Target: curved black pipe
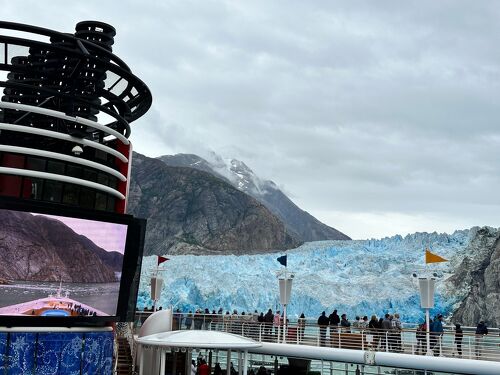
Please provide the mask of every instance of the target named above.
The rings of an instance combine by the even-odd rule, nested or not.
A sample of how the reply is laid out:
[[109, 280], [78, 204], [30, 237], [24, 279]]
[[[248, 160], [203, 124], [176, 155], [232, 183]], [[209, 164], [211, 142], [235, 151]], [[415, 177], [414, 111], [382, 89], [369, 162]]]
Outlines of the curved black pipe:
[[[100, 111], [117, 119], [107, 125], [128, 137], [130, 133], [129, 123], [143, 115], [151, 105], [152, 99], [150, 91], [142, 81], [131, 73], [129, 67], [111, 52], [116, 32], [112, 26], [98, 21], [84, 21], [77, 24], [75, 34], [66, 34], [43, 28], [0, 20], [0, 28], [46, 36], [50, 38], [50, 44], [25, 38], [5, 36], [0, 35], [0, 42], [6, 43], [6, 50], [11, 46], [24, 46], [29, 48], [29, 55], [13, 57], [5, 64], [0, 63], [0, 70], [9, 70], [6, 82], [0, 82], [0, 86], [5, 86], [3, 101], [40, 106], [95, 121]], [[24, 120], [41, 127], [55, 127], [61, 130], [61, 125], [51, 118], [31, 113]], [[72, 123], [66, 124], [68, 133], [75, 136], [86, 137], [97, 131]], [[16, 110], [3, 110], [3, 120], [14, 121], [20, 116]], [[128, 82], [120, 92], [113, 92], [112, 88], [119, 80]], [[118, 77], [106, 88], [105, 81], [108, 74]]]

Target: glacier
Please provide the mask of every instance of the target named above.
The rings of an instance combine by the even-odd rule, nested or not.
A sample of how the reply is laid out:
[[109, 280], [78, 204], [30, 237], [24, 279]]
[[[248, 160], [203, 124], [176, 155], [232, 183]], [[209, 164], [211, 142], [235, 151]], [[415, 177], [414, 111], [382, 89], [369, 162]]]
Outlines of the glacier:
[[[164, 278], [164, 284], [158, 306], [171, 307], [185, 312], [199, 308], [244, 312], [263, 311], [280, 309], [277, 273], [284, 268], [276, 260], [280, 255], [288, 254], [288, 270], [295, 274], [290, 303], [287, 307], [288, 314], [293, 318], [303, 313], [309, 318], [317, 318], [324, 309], [328, 314], [334, 309], [347, 314], [351, 321], [357, 315], [382, 315], [386, 313], [400, 313], [403, 321], [410, 322], [422, 321], [424, 312], [420, 307], [417, 280], [411, 274], [422, 276], [435, 274], [438, 278], [435, 307], [431, 314], [449, 315], [459, 301], [461, 291], [447, 290], [446, 282], [467, 253], [467, 247], [479, 228], [456, 231], [452, 234], [438, 233], [416, 233], [403, 237], [399, 235], [382, 239], [343, 241], [330, 241], [310, 242], [292, 250], [255, 255], [168, 256], [171, 260], [161, 265], [160, 276]], [[152, 307], [153, 303], [150, 297], [150, 277], [156, 273], [157, 256], [148, 256], [143, 259], [137, 306], [139, 310]], [[425, 266], [424, 253], [426, 248], [446, 258], [449, 262]]]

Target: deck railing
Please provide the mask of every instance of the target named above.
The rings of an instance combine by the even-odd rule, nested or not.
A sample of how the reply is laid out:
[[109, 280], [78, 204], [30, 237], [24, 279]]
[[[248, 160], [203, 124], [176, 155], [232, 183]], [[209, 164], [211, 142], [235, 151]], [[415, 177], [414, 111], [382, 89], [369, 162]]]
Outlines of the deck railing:
[[[414, 328], [417, 324], [404, 324], [402, 330], [379, 330], [351, 326], [348, 330], [342, 327], [327, 326], [321, 327], [311, 321], [301, 324], [294, 322], [278, 326], [268, 323], [261, 323], [256, 320], [256, 316], [252, 315], [180, 314], [174, 313], [173, 330], [199, 329], [223, 331], [240, 335], [262, 342], [273, 342], [349, 349], [368, 350], [423, 355], [427, 354], [427, 338], [425, 332], [419, 332]], [[451, 327], [446, 326], [443, 334], [431, 333], [429, 343], [434, 356], [439, 356], [496, 361], [500, 361], [500, 337], [497, 329], [490, 329], [490, 335], [475, 335], [475, 327], [463, 327], [464, 332], [462, 340], [458, 341]], [[138, 312], [136, 326], [140, 324], [151, 313], [145, 312]]]

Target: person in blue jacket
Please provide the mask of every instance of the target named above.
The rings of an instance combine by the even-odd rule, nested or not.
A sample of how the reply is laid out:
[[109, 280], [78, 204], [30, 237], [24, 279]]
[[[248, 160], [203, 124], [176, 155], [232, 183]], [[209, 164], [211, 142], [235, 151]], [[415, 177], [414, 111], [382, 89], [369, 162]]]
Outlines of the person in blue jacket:
[[430, 327], [431, 329], [431, 334], [433, 338], [432, 341], [433, 346], [431, 348], [433, 351], [435, 356], [439, 356], [441, 353], [441, 338], [444, 332], [443, 323], [442, 324], [443, 317], [440, 313], [433, 322]]

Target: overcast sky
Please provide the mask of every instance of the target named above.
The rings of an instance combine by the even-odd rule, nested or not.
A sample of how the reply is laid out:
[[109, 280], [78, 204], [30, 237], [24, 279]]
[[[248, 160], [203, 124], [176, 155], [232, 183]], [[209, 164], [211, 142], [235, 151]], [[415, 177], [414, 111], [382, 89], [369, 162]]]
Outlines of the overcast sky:
[[132, 125], [132, 138], [135, 150], [149, 156], [178, 153], [205, 154], [212, 150], [224, 157], [242, 160], [260, 176], [274, 181], [302, 208], [326, 223], [357, 239], [412, 233], [416, 231], [451, 231], [478, 225], [500, 226], [500, 8], [495, 1], [255, 1], [89, 1], [73, 2], [53, 1], [7, 1], [2, 6], [2, 19], [72, 32], [77, 21], [95, 19], [111, 23], [117, 30], [114, 50], [152, 90], [154, 103], [149, 113]]
[[127, 225], [114, 223], [104, 222], [52, 215], [33, 213], [33, 215], [37, 215], [44, 216], [58, 220], [62, 222], [72, 229], [75, 233], [83, 235], [90, 239], [95, 244], [108, 252], [115, 251], [124, 254], [126, 242], [127, 230]]

